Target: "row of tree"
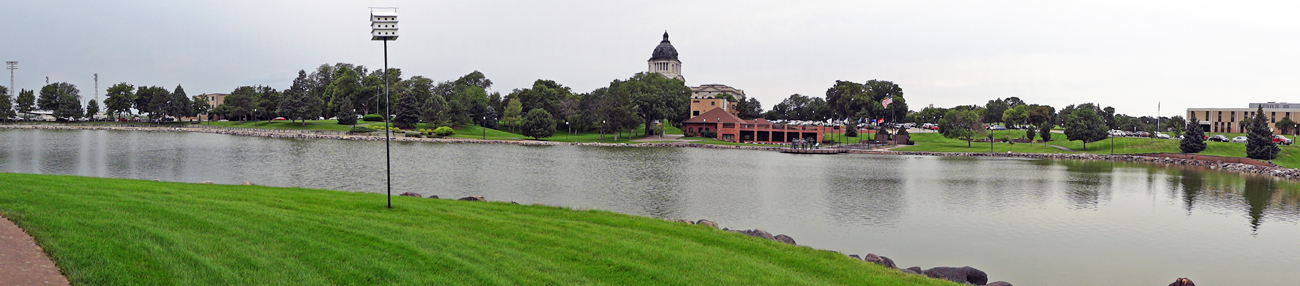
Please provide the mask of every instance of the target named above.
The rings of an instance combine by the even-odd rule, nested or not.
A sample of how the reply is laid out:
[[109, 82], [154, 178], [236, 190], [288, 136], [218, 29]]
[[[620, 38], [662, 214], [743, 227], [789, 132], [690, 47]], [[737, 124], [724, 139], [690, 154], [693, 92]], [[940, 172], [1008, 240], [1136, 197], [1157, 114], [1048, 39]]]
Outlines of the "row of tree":
[[[187, 97], [182, 87], [178, 85], [173, 92], [161, 87], [140, 87], [138, 90], [129, 84], [121, 83], [108, 88], [108, 96], [104, 102], [104, 111], [112, 116], [117, 117], [137, 111], [142, 114], [148, 114], [152, 117], [180, 116], [195, 116], [208, 110], [207, 97], [201, 96]], [[32, 90], [20, 90], [16, 99], [8, 97], [7, 88], [0, 87], [0, 116], [7, 118], [19, 116], [27, 117], [37, 110], [47, 110], [58, 120], [75, 120], [83, 118], [94, 118], [100, 111], [100, 105], [93, 99], [82, 106], [80, 91], [75, 85], [64, 82], [55, 82], [40, 88], [39, 98]]]

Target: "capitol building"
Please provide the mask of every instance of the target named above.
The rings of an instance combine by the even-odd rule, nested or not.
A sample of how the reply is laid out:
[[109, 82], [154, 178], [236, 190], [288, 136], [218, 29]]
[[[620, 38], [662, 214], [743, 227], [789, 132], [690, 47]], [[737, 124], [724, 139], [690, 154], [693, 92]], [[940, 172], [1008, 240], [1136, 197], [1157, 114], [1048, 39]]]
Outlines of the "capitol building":
[[[692, 91], [691, 112], [690, 117], [698, 116], [715, 108], [719, 108], [734, 115], [740, 113], [736, 108], [736, 103], [747, 99], [743, 90], [721, 84], [703, 84], [699, 86], [691, 86]], [[658, 73], [668, 78], [686, 81], [681, 72], [682, 63], [678, 58], [678, 53], [669, 40], [669, 34], [665, 32], [662, 40], [655, 48], [652, 53], [652, 57], [648, 60], [648, 71]], [[730, 94], [737, 102], [732, 102], [725, 99], [716, 98], [717, 95]]]

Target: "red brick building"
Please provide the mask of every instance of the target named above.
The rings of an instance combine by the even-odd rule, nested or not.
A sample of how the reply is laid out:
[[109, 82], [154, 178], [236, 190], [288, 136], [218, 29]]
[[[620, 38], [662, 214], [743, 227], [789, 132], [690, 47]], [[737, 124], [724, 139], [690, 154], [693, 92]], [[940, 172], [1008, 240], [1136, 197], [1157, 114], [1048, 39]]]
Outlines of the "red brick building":
[[794, 139], [815, 138], [816, 142], [822, 142], [825, 135], [843, 132], [842, 126], [807, 126], [774, 124], [762, 118], [751, 120], [743, 120], [720, 108], [715, 108], [689, 119], [683, 123], [683, 131], [688, 136], [700, 136], [701, 131], [706, 130], [716, 132], [715, 139], [732, 142], [755, 143], [788, 143]]

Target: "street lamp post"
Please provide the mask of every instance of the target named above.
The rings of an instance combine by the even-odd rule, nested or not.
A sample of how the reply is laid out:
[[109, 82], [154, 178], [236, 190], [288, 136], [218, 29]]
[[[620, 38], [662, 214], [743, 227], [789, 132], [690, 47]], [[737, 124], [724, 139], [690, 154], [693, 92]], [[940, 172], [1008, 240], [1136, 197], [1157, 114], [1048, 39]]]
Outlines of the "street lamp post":
[[383, 42], [384, 52], [384, 67], [383, 72], [385, 84], [385, 114], [384, 116], [385, 130], [386, 163], [388, 208], [392, 208], [391, 199], [391, 150], [390, 121], [389, 108], [390, 104], [388, 71], [387, 42], [398, 38], [397, 15], [397, 7], [371, 7], [371, 16], [372, 40]]
[[568, 121], [565, 122], [565, 123], [568, 130], [566, 133], [566, 142], [569, 138], [569, 134], [572, 133], [571, 124], [570, 126]]
[[483, 116], [483, 124], [481, 124], [481, 128], [483, 129], [483, 139], [486, 139], [486, 131], [487, 127], [485, 126], [486, 124], [486, 116]]

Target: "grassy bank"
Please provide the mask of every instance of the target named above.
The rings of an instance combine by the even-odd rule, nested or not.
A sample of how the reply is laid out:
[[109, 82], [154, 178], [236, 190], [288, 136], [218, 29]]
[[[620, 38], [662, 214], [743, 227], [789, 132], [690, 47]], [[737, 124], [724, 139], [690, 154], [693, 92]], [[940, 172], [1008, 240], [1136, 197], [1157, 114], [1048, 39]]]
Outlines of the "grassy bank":
[[[1051, 146], [1058, 146], [1084, 153], [1103, 155], [1112, 154], [1112, 139], [1088, 143], [1085, 150], [1082, 141], [1067, 141], [1064, 134], [1054, 133], [1053, 140], [1046, 144], [1040, 143], [993, 143], [993, 152], [1042, 153], [1071, 153]], [[911, 138], [917, 145], [897, 147], [893, 150], [900, 151], [946, 152], [989, 152], [991, 144], [976, 142], [967, 147], [967, 141], [947, 138], [938, 133], [912, 133]], [[1180, 153], [1179, 140], [1124, 137], [1115, 137], [1113, 141], [1113, 154], [1165, 153]], [[1245, 143], [1213, 142], [1206, 141], [1207, 149], [1197, 154], [1230, 157], [1246, 157]], [[1290, 168], [1300, 168], [1300, 146], [1281, 146], [1281, 151], [1273, 163]], [[1022, 138], [1025, 132], [1017, 130], [1006, 131], [997, 131], [996, 138], [1007, 136], [1011, 138]], [[1230, 138], [1242, 134], [1213, 133], [1226, 135]]]
[[911, 275], [847, 258], [841, 254], [782, 244], [700, 226], [598, 211], [577, 211], [552, 207], [394, 197], [394, 209], [385, 209], [383, 195], [294, 188], [195, 184], [24, 174], [0, 174], [0, 212], [31, 233], [75, 285], [185, 284], [190, 285], [553, 285], [957, 285]]

